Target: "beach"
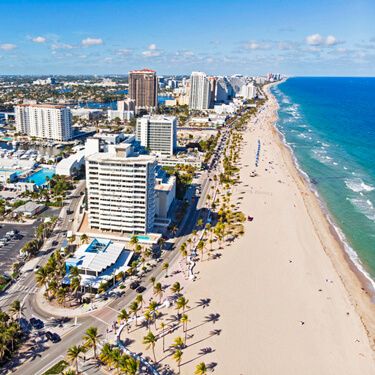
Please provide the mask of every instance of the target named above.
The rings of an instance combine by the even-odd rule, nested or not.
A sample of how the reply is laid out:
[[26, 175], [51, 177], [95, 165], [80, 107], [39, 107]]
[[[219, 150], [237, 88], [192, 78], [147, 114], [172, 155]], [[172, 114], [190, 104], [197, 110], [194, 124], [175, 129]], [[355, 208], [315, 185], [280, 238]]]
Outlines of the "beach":
[[[362, 281], [349, 262], [316, 197], [296, 168], [289, 150], [284, 144], [274, 125], [277, 118], [277, 102], [266, 87], [269, 99], [261, 112], [251, 119], [244, 136], [241, 152], [240, 173], [241, 182], [231, 189], [231, 200], [244, 214], [254, 216], [254, 221], [245, 223], [245, 235], [215, 252], [221, 255], [215, 260], [207, 258], [196, 264], [197, 278], [196, 282], [186, 281], [181, 275], [164, 280], [169, 285], [180, 277], [190, 306], [187, 312], [189, 318], [188, 345], [183, 354], [181, 374], [193, 374], [197, 363], [204, 362], [214, 369], [216, 374], [289, 374], [349, 374], [375, 374], [374, 347], [374, 306]], [[155, 351], [162, 364], [177, 368], [171, 354], [163, 352], [159, 341]], [[136, 342], [128, 347], [132, 350], [146, 352], [141, 343], [145, 330], [138, 329]], [[165, 336], [165, 346], [169, 346], [177, 335], [184, 335], [182, 331]], [[259, 165], [255, 168], [255, 157], [258, 147], [260, 140]], [[255, 170], [258, 176], [250, 178], [250, 173]]]

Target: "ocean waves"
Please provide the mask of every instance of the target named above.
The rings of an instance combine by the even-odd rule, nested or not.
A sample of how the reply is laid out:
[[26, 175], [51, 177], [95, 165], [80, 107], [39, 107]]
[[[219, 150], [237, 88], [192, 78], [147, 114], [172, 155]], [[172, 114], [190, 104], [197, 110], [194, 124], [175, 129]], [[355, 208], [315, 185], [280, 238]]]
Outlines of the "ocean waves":
[[374, 190], [375, 188], [372, 186], [365, 183], [361, 178], [357, 177], [355, 178], [345, 179], [345, 184], [348, 188], [354, 192], [370, 192]]

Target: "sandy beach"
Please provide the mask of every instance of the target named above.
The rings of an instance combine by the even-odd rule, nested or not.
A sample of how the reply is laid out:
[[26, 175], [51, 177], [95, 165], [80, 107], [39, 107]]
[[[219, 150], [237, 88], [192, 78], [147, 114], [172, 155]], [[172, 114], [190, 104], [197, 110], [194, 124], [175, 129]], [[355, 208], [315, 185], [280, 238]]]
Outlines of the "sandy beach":
[[[375, 310], [365, 289], [350, 266], [321, 209], [318, 201], [294, 166], [289, 150], [283, 144], [274, 126], [277, 114], [277, 103], [271, 95], [262, 112], [252, 119], [245, 134], [241, 155], [241, 183], [232, 189], [232, 201], [247, 215], [254, 216], [254, 222], [245, 222], [245, 235], [220, 251], [221, 257], [216, 260], [205, 260], [197, 264], [198, 278], [195, 282], [187, 282], [181, 274], [164, 280], [168, 285], [178, 280], [184, 285], [184, 294], [189, 300], [188, 348], [184, 349], [181, 370], [181, 374], [193, 374], [197, 363], [206, 362], [220, 375], [238, 374], [289, 374], [334, 375], [375, 374], [375, 366], [373, 349], [374, 317]], [[146, 330], [142, 328], [132, 333], [139, 338], [128, 347], [132, 350], [149, 354], [141, 343]], [[162, 346], [159, 341], [156, 350], [158, 359], [176, 369], [176, 364], [170, 353], [162, 351]], [[165, 337], [165, 347], [169, 346], [175, 337], [184, 334], [181, 330]], [[259, 139], [261, 145], [259, 166], [255, 168], [255, 156]], [[259, 176], [251, 178], [250, 173], [255, 169]]]

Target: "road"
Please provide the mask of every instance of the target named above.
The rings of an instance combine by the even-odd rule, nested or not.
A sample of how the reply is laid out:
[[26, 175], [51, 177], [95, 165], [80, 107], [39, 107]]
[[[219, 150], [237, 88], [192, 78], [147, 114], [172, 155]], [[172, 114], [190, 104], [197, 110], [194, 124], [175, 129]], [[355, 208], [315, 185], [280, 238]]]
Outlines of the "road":
[[[104, 339], [105, 338], [107, 329], [117, 320], [117, 316], [120, 310], [128, 305], [133, 301], [137, 294], [134, 290], [127, 289], [126, 295], [113, 300], [99, 310], [94, 311], [89, 315], [77, 318], [77, 326], [71, 321], [65, 325], [68, 329], [65, 333], [61, 335], [62, 341], [57, 344], [51, 344], [45, 351], [40, 353], [40, 357], [29, 361], [25, 364], [12, 373], [19, 375], [37, 375], [41, 374], [54, 364], [62, 354], [64, 356], [70, 346], [78, 344], [81, 341], [86, 329], [91, 326], [96, 326]], [[201, 180], [201, 192], [199, 197], [193, 195], [187, 216], [188, 215], [185, 226], [181, 228], [172, 250], [164, 252], [163, 260], [154, 269], [147, 274], [147, 279], [141, 284], [147, 288], [151, 287], [150, 277], [155, 277], [157, 281], [164, 273], [162, 270], [162, 263], [167, 262], [172, 266], [180, 257], [179, 249], [182, 243], [186, 242], [196, 225], [197, 221], [204, 211], [203, 217], [206, 217], [207, 211], [204, 210], [207, 206], [206, 202], [212, 185], [215, 183], [213, 178], [208, 178], [218, 173], [220, 156], [229, 132], [229, 128], [226, 128], [219, 141], [209, 170], [202, 173]], [[47, 322], [51, 320], [52, 316], [39, 308], [35, 302], [35, 294], [31, 293], [29, 298], [25, 298], [24, 304], [25, 310], [25, 316], [29, 317], [33, 316], [41, 318]], [[31, 276], [27, 276], [24, 283], [32, 287], [34, 284], [33, 272], [31, 272]], [[62, 232], [57, 237], [59, 242], [62, 241]], [[64, 221], [61, 226], [68, 225], [66, 216]], [[75, 205], [71, 202], [73, 212], [77, 206], [78, 202]], [[46, 258], [42, 258], [39, 264], [46, 260]]]

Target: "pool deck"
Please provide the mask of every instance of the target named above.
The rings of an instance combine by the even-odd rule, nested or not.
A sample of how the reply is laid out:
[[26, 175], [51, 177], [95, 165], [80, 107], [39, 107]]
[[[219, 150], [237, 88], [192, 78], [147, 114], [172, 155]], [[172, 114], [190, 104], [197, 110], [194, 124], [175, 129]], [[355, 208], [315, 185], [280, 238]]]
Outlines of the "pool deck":
[[[76, 236], [80, 236], [84, 234], [91, 238], [101, 238], [120, 241], [130, 242], [133, 235], [132, 233], [122, 233], [106, 231], [102, 231], [97, 229], [90, 228], [88, 221], [88, 216], [89, 215], [85, 214], [81, 224], [77, 231], [74, 233]], [[143, 234], [138, 235], [139, 243], [141, 245], [156, 245], [158, 241], [161, 237], [161, 234], [157, 233], [149, 233], [142, 235]], [[148, 238], [146, 241], [146, 237]]]

